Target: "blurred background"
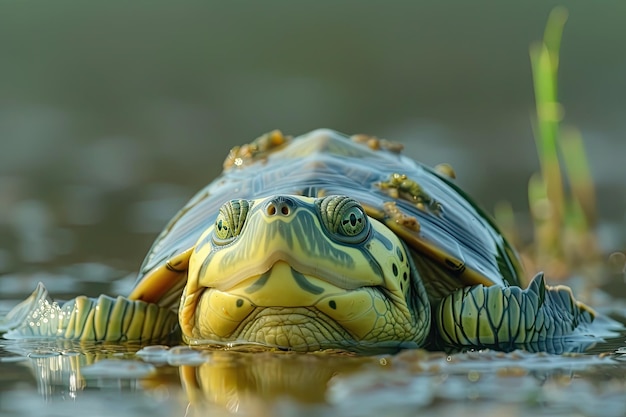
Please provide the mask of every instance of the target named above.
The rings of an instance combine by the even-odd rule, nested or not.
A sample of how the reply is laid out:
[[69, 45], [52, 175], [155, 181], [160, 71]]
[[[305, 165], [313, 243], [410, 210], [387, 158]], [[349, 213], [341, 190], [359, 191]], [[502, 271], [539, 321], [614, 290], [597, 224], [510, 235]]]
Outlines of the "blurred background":
[[[527, 185], [531, 173], [539, 169], [531, 122], [534, 103], [528, 45], [541, 39], [548, 14], [557, 1], [494, 2], [481, 0], [440, 2], [284, 1], [245, 2], [85, 1], [6, 0], [0, 3], [0, 275], [4, 292], [33, 290], [30, 280], [9, 280], [70, 265], [106, 265], [102, 273], [108, 277], [110, 270], [136, 271], [157, 233], [186, 200], [219, 173], [228, 149], [276, 128], [294, 136], [322, 126], [350, 133], [366, 133], [405, 143], [407, 154], [430, 165], [448, 161], [455, 167], [459, 184], [490, 212], [498, 201], [508, 200], [522, 216], [528, 212]], [[626, 231], [626, 171], [623, 166], [626, 153], [626, 52], [626, 1], [568, 1], [569, 16], [561, 48], [559, 95], [566, 110], [565, 121], [581, 129], [598, 194], [602, 241], [607, 251], [623, 248]]]

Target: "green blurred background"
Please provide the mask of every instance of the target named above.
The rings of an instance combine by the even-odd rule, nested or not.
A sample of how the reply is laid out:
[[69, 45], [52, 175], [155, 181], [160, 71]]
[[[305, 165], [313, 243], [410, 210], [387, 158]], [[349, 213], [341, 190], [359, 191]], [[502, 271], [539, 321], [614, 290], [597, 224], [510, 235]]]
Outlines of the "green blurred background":
[[561, 48], [560, 97], [566, 111], [565, 121], [581, 128], [597, 186], [603, 243], [608, 250], [624, 243], [626, 194], [625, 154], [626, 110], [626, 1], [532, 1], [362, 2], [293, 1], [237, 2], [3, 0], [0, 4], [0, 274], [22, 273], [78, 262], [100, 262], [130, 271], [137, 268], [155, 235], [191, 195], [221, 171], [221, 164], [229, 149], [274, 128], [296, 135], [323, 126], [349, 133], [367, 133], [405, 143], [409, 155], [428, 164], [449, 162], [456, 168], [459, 184], [490, 211], [498, 200], [511, 200], [516, 211], [527, 213], [527, 178], [539, 169], [530, 120], [534, 104], [528, 49], [530, 43], [541, 39], [548, 14], [557, 3], [566, 5], [570, 13]]

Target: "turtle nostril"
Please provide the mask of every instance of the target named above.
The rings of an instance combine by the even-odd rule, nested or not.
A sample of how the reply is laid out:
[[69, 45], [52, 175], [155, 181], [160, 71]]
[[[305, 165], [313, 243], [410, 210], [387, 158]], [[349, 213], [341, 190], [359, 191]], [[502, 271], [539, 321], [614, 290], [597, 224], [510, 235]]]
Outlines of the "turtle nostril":
[[291, 215], [295, 208], [295, 204], [293, 200], [287, 197], [279, 196], [272, 199], [266, 203], [265, 210], [267, 216], [283, 216], [287, 217]]

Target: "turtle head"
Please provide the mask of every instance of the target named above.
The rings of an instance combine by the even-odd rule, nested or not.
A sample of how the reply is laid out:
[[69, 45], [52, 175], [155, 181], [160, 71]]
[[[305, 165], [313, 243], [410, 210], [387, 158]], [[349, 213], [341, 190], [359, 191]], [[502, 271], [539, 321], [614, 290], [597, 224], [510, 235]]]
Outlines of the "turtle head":
[[329, 196], [318, 198], [287, 195], [279, 195], [256, 200], [231, 200], [222, 206], [214, 224], [205, 231], [198, 241], [190, 257], [187, 287], [184, 291], [179, 312], [183, 334], [190, 343], [255, 343], [297, 350], [316, 350], [322, 348], [392, 348], [421, 345], [427, 333], [430, 322], [430, 308], [416, 271], [402, 241], [382, 223], [370, 217], [356, 200], [343, 196]]

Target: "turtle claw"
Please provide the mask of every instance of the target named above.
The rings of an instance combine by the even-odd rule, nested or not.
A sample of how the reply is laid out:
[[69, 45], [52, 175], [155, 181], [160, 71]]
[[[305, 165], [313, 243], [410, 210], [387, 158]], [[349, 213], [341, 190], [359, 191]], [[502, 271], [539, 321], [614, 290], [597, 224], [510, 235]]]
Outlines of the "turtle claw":
[[0, 321], [0, 331], [7, 331], [2, 337], [9, 339], [44, 338], [60, 336], [60, 329], [64, 323], [64, 313], [58, 303], [53, 301], [44, 285], [40, 282], [30, 296], [16, 306], [4, 317]]
[[17, 305], [7, 313], [5, 317], [0, 317], [0, 332], [7, 332], [16, 329], [26, 321], [39, 306], [47, 304], [52, 304], [52, 299], [49, 297], [48, 292], [43, 283], [39, 282], [36, 288], [31, 295]]
[[532, 293], [536, 294], [537, 298], [539, 302], [539, 306], [543, 305], [545, 299], [545, 295], [547, 284], [546, 286], [544, 274], [543, 272], [539, 272], [531, 281], [526, 291]]

